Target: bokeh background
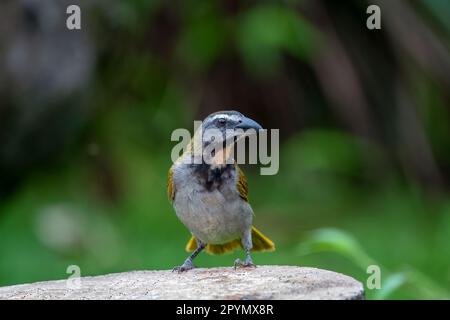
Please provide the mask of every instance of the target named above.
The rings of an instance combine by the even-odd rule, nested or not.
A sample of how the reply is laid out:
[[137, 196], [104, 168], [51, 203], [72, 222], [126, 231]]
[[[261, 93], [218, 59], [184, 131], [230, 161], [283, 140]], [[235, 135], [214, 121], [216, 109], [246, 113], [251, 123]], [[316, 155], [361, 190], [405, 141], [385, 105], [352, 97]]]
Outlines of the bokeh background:
[[[246, 167], [256, 226], [276, 242], [277, 252], [254, 254], [255, 264], [283, 264], [320, 267], [348, 274], [366, 284], [368, 265], [381, 266], [382, 290], [367, 290], [368, 299], [444, 299], [450, 297], [450, 19], [450, 2], [445, 0], [326, 1], [320, 0], [253, 1], [249, 0], [198, 1], [2, 0], [0, 4], [0, 285], [65, 278], [68, 265], [79, 265], [83, 276], [140, 269], [167, 269], [180, 264], [186, 256], [183, 248], [190, 235], [176, 217], [166, 197], [166, 175], [171, 163], [171, 131], [181, 127], [193, 130], [193, 121], [221, 109], [237, 109], [267, 127], [281, 129], [280, 172], [273, 176], [259, 176], [259, 166]], [[82, 12], [82, 31], [66, 30], [66, 9], [69, 4], [80, 4]], [[242, 252], [221, 256], [200, 255], [196, 264], [207, 267], [231, 264]], [[371, 31], [366, 28], [366, 8], [371, 3], [381, 7], [382, 29]]]

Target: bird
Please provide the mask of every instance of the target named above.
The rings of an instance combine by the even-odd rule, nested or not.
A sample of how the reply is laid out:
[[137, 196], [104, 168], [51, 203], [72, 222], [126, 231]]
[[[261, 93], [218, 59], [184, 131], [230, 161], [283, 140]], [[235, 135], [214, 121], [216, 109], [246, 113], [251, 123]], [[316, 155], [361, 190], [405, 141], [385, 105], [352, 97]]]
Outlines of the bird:
[[[241, 112], [233, 111], [219, 111], [211, 114], [204, 119], [182, 154], [169, 169], [167, 188], [168, 197], [174, 208], [176, 215], [179, 219], [191, 233], [191, 237], [186, 246], [185, 250], [191, 253], [181, 266], [176, 266], [173, 271], [183, 272], [195, 268], [193, 261], [203, 249], [210, 254], [221, 254], [228, 253], [240, 248], [245, 251], [245, 261], [238, 258], [234, 262], [234, 268], [249, 268], [256, 267], [251, 256], [252, 251], [275, 251], [275, 243], [253, 226], [253, 210], [248, 201], [248, 183], [244, 173], [233, 158], [231, 151], [236, 141], [246, 136], [256, 133], [263, 128], [255, 121], [245, 116]], [[215, 135], [209, 132], [221, 133], [222, 139]]]

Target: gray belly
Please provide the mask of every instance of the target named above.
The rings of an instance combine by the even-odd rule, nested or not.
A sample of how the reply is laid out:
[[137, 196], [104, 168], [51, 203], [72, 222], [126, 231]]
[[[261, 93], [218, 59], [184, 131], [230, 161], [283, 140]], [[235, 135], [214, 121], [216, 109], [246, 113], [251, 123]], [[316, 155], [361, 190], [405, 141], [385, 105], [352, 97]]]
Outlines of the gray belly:
[[252, 224], [252, 210], [249, 204], [236, 195], [225, 197], [223, 193], [217, 189], [210, 191], [200, 190], [192, 189], [177, 190], [177, 192], [173, 203], [177, 216], [196, 238], [206, 243], [215, 244], [221, 244], [242, 237], [243, 234], [251, 228]]

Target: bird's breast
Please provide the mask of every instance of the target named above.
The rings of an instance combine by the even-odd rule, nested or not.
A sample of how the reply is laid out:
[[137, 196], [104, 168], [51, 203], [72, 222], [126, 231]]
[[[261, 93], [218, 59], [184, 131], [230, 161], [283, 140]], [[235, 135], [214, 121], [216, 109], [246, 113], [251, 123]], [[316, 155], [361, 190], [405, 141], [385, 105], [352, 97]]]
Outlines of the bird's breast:
[[213, 176], [212, 183], [208, 184], [208, 176], [212, 176], [210, 172], [196, 172], [197, 168], [192, 168], [193, 171], [179, 172], [175, 171], [174, 175], [174, 179], [176, 186], [176, 192], [173, 204], [178, 217], [197, 238], [208, 243], [222, 243], [239, 238], [244, 230], [251, 226], [252, 214], [250, 206], [240, 198], [236, 188], [235, 171], [228, 169], [224, 170], [220, 175], [220, 180]]

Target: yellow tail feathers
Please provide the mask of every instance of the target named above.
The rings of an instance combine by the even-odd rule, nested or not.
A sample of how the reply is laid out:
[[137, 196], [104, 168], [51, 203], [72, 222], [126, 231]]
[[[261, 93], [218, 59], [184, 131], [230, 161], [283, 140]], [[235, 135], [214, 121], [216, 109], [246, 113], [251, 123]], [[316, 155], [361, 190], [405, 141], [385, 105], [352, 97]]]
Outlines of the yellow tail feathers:
[[252, 251], [257, 251], [255, 252], [262, 251], [274, 251], [275, 249], [275, 244], [267, 237], [254, 227], [252, 227], [252, 240], [253, 246]]
[[[252, 237], [253, 247], [251, 251], [257, 252], [260, 251], [275, 251], [275, 244], [258, 230], [254, 227], [252, 227]], [[240, 239], [237, 239], [230, 242], [223, 244], [208, 244], [205, 249], [206, 252], [210, 254], [222, 254], [231, 252], [238, 248], [242, 248], [242, 245]], [[194, 236], [189, 241], [186, 246], [186, 251], [190, 252], [195, 250], [197, 247], [197, 242]]]

